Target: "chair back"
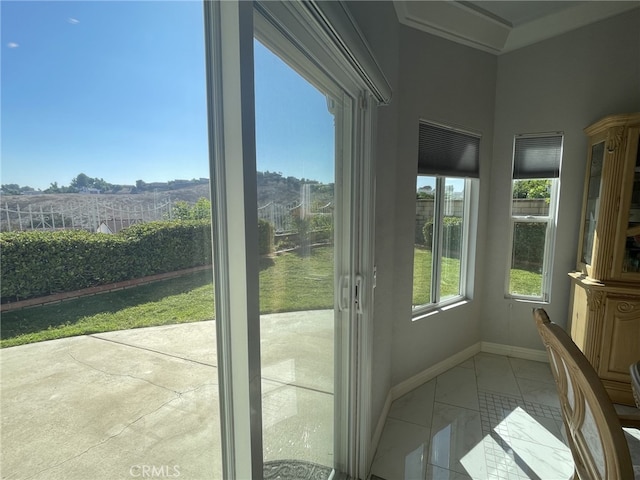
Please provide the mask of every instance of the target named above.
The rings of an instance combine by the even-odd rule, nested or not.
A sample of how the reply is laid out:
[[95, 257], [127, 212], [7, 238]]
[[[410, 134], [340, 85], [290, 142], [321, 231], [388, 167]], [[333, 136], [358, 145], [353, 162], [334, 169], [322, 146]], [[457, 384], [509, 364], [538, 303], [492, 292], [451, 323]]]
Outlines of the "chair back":
[[582, 480], [629, 480], [635, 478], [629, 451], [621, 425], [612, 403], [599, 377], [587, 359], [563, 329], [550, 321], [545, 309], [534, 309], [534, 318], [540, 335], [547, 350], [560, 401], [562, 414], [567, 434], [569, 446], [574, 460], [577, 477]]

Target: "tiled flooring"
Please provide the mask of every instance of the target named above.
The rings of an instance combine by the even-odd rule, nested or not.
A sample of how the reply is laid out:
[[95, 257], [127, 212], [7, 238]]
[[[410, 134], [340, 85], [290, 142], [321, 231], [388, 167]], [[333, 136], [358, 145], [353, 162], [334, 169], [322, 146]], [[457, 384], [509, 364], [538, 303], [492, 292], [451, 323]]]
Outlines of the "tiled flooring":
[[372, 475], [388, 480], [524, 480], [560, 480], [572, 478], [573, 464], [570, 452], [563, 440], [563, 426], [554, 382], [548, 364], [484, 353], [480, 353], [471, 359], [451, 369], [395, 401], [391, 407], [372, 467]]

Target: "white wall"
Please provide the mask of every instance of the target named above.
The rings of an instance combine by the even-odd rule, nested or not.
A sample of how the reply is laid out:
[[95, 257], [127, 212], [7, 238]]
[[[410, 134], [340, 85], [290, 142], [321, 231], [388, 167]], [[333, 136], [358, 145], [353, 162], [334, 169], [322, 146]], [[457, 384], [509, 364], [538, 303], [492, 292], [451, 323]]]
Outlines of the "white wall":
[[[373, 371], [374, 375], [372, 419], [374, 426], [378, 420], [390, 388], [475, 343], [480, 340], [480, 323], [481, 279], [486, 230], [490, 166], [492, 142], [497, 60], [494, 56], [399, 25], [393, 6], [388, 2], [349, 2], [349, 8], [368, 41], [375, 55], [393, 88], [392, 104], [378, 109], [376, 209], [376, 259], [378, 275], [375, 296]], [[482, 133], [481, 148], [481, 184], [477, 251], [474, 299], [466, 305], [413, 323], [411, 312], [415, 210], [415, 188], [418, 152], [418, 119], [426, 119], [456, 125]]]
[[480, 185], [477, 252], [484, 251], [486, 231], [490, 165], [492, 146], [497, 58], [489, 54], [402, 26], [400, 32], [400, 108], [398, 136], [395, 207], [396, 229], [394, 316], [392, 360], [392, 385], [397, 384], [479, 341], [480, 337], [479, 316], [483, 296], [480, 279], [484, 269], [483, 254], [478, 254], [470, 263], [476, 266], [475, 286], [472, 301], [465, 305], [412, 322], [411, 312], [416, 179], [418, 150], [418, 125], [420, 119], [455, 125], [481, 133], [480, 170]]
[[503, 295], [504, 275], [507, 263], [511, 159], [513, 136], [519, 133], [563, 131], [565, 136], [555, 260], [553, 272], [551, 304], [545, 306], [552, 320], [565, 326], [568, 317], [570, 284], [567, 273], [575, 268], [584, 176], [586, 166], [587, 142], [583, 129], [607, 114], [640, 111], [640, 8], [621, 15], [498, 57], [494, 140], [491, 179], [489, 234], [487, 245], [488, 267], [484, 271], [485, 295], [482, 311], [482, 340], [528, 348], [542, 348], [531, 315], [532, 304], [507, 300]]
[[[481, 340], [529, 348], [542, 348], [531, 320], [531, 304], [505, 300], [503, 292], [508, 250], [508, 226], [512, 140], [515, 133], [562, 130], [566, 133], [552, 301], [547, 308], [553, 320], [564, 324], [567, 318], [569, 285], [566, 273], [574, 268], [586, 153], [586, 138], [581, 129], [607, 114], [640, 109], [640, 9], [502, 56], [496, 57], [398, 24], [391, 2], [359, 2], [349, 2], [349, 7], [393, 88], [392, 104], [378, 109], [376, 152], [377, 159], [376, 236], [377, 288], [375, 294], [372, 417], [375, 426], [390, 388]], [[457, 125], [481, 132], [481, 181], [475, 262], [476, 269], [472, 303], [412, 323], [411, 317], [415, 186], [418, 144], [418, 120], [422, 118]]]

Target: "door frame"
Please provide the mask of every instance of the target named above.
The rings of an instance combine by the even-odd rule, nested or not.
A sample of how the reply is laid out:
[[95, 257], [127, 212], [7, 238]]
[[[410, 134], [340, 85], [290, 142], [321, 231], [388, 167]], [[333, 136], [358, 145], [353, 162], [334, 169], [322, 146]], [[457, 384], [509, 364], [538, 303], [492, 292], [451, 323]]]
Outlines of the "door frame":
[[372, 145], [374, 134], [374, 106], [376, 101], [365, 80], [358, 75], [314, 23], [313, 16], [302, 2], [219, 2], [205, 0], [205, 29], [212, 199], [216, 301], [216, 322], [224, 478], [262, 478], [262, 438], [259, 297], [258, 293], [257, 218], [254, 97], [253, 88], [253, 39], [257, 23], [261, 25], [262, 17], [254, 22], [254, 14], [261, 15], [297, 48], [353, 98], [352, 114], [350, 196], [352, 222], [349, 234], [348, 319], [340, 321], [338, 327], [345, 331], [344, 342], [335, 347], [342, 352], [341, 381], [335, 396], [341, 399], [336, 405], [336, 468], [354, 478], [366, 477], [371, 460], [371, 384], [373, 297], [375, 282], [374, 251], [375, 187], [375, 168]]

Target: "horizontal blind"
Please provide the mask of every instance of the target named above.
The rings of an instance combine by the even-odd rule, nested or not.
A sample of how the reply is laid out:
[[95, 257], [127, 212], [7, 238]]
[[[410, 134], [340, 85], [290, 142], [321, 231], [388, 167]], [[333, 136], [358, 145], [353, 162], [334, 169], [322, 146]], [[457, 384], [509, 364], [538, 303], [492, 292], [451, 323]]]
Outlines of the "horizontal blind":
[[479, 149], [480, 137], [448, 128], [423, 122], [421, 122], [419, 129], [419, 146], [418, 173], [424, 175], [437, 175], [451, 177], [462, 177], [479, 178]]
[[550, 178], [555, 178], [559, 177], [562, 149], [563, 137], [560, 133], [551, 135], [539, 136], [523, 136], [515, 138], [513, 169], [513, 179]]

